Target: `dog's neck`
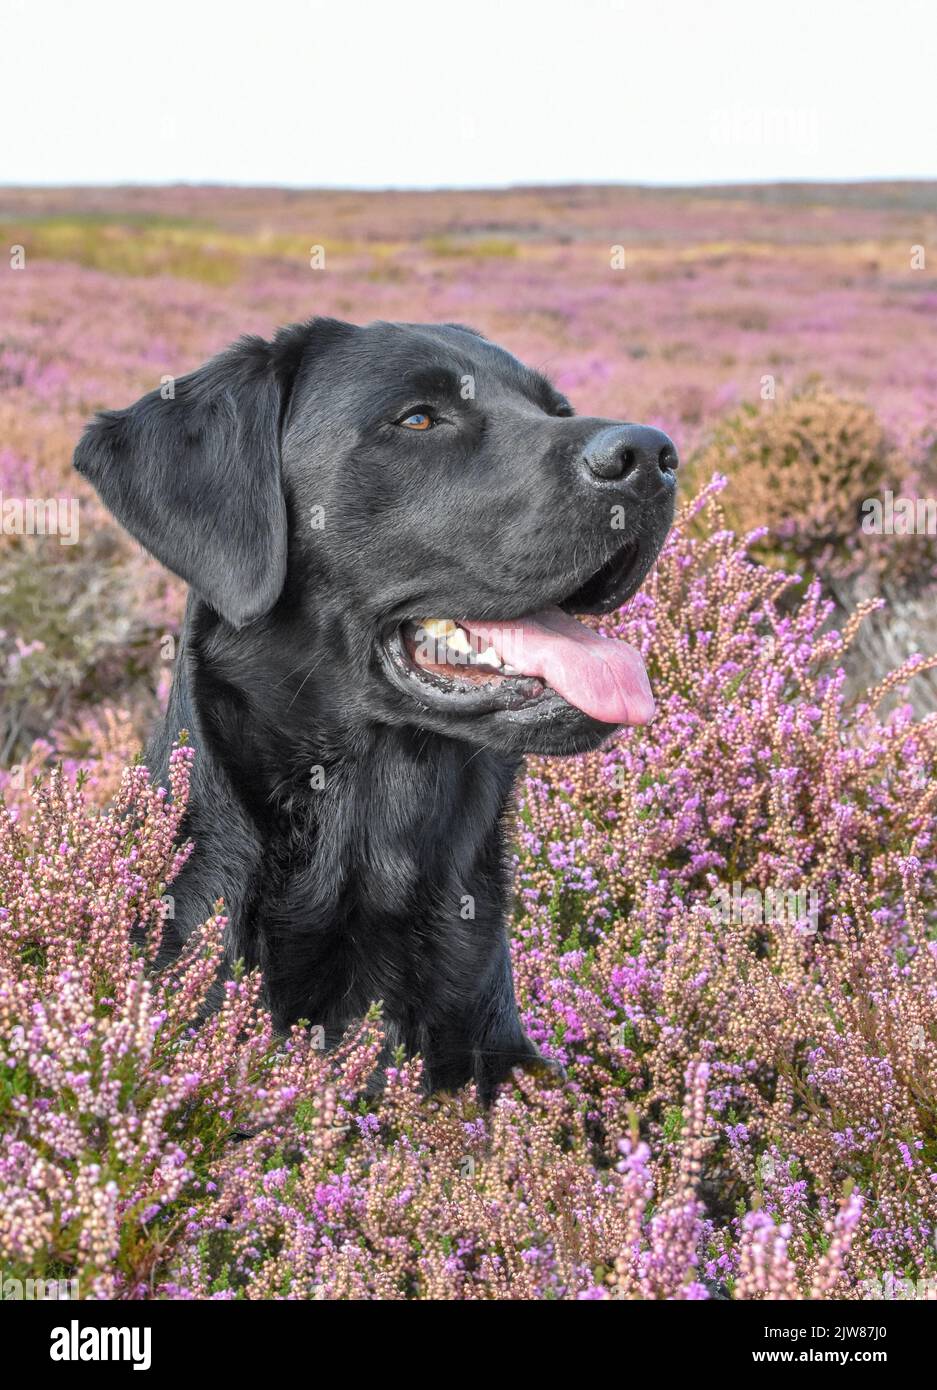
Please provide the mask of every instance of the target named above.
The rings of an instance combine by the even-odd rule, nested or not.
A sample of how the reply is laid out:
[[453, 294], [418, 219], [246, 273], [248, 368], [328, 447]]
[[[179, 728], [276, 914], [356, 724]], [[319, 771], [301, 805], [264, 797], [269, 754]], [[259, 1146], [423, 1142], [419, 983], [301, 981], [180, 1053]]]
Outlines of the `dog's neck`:
[[170, 889], [174, 910], [165, 924], [157, 965], [170, 962], [223, 896], [227, 921], [224, 961], [206, 999], [206, 1010], [221, 1006], [235, 961], [260, 970], [265, 998], [278, 1031], [305, 1019], [331, 1047], [381, 1000], [386, 1065], [398, 1049], [422, 1056], [427, 1087], [456, 1087], [473, 1078], [486, 1104], [514, 1065], [540, 1064], [539, 1054], [523, 1031], [515, 999], [506, 924], [510, 877], [505, 850], [505, 825], [519, 760], [414, 727], [334, 717], [325, 680], [299, 702], [276, 667], [276, 653], [296, 654], [297, 646], [253, 632], [249, 646], [229, 632], [202, 645], [197, 621], [187, 622], [167, 717], [151, 753], [151, 766], [163, 777], [178, 730], [188, 728], [196, 754], [184, 831], [196, 848]]

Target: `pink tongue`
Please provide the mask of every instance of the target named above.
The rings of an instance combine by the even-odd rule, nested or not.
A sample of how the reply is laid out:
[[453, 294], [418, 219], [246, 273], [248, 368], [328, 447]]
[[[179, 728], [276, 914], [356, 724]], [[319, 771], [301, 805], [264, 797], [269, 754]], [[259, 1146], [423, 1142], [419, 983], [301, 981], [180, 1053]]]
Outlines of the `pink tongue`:
[[480, 651], [490, 644], [501, 660], [523, 675], [540, 677], [570, 703], [597, 720], [611, 724], [644, 724], [654, 716], [655, 706], [643, 660], [638, 652], [624, 641], [604, 638], [558, 608], [548, 608], [530, 617], [503, 624], [459, 623], [473, 638], [473, 646]]

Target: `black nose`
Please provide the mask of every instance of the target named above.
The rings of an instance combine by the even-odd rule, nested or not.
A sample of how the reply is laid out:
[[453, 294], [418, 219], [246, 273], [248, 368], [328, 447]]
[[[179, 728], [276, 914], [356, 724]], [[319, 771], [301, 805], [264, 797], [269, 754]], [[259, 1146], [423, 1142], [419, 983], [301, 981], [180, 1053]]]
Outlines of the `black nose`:
[[679, 460], [677, 451], [671, 439], [663, 432], [647, 426], [632, 424], [608, 426], [595, 435], [584, 450], [583, 459], [594, 479], [625, 484], [636, 483], [649, 488], [662, 481], [672, 487]]

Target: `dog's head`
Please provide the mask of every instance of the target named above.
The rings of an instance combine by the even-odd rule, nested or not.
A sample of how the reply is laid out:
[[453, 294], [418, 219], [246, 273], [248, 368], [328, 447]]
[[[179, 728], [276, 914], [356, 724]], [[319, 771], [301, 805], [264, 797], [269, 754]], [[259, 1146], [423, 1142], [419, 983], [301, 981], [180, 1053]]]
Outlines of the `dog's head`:
[[572, 753], [596, 746], [617, 724], [646, 722], [654, 707], [640, 655], [623, 643], [599, 637], [572, 616], [614, 611], [638, 589], [659, 551], [672, 521], [677, 457], [668, 436], [647, 427], [578, 415], [545, 378], [473, 331], [459, 326], [377, 323], [361, 327], [320, 319], [282, 330], [272, 342], [246, 338], [198, 370], [125, 410], [104, 412], [87, 428], [74, 460], [127, 530], [203, 599], [243, 660], [242, 681], [271, 717], [282, 694], [292, 723], [304, 717], [417, 726], [504, 752]]

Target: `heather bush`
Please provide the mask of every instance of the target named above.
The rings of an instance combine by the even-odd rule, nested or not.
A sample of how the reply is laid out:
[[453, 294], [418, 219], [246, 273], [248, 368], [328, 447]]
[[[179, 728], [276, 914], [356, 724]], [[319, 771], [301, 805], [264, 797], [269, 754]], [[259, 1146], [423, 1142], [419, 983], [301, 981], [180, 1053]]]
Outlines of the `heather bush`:
[[[176, 845], [193, 751], [176, 750], [169, 796], [136, 764], [126, 769], [110, 808], [111, 781], [85, 786], [83, 771], [48, 774], [0, 830], [0, 1263], [13, 1274], [78, 1275], [84, 1296], [363, 1298], [864, 1298], [892, 1278], [937, 1283], [935, 1264], [937, 979], [934, 908], [937, 719], [916, 720], [898, 695], [925, 660], [915, 657], [856, 703], [845, 700], [843, 661], [864, 614], [836, 633], [816, 582], [797, 603], [783, 603], [791, 578], [756, 562], [724, 522], [717, 480], [683, 514], [650, 582], [625, 611], [602, 621], [644, 651], [658, 698], [658, 720], [579, 760], [533, 760], [518, 793], [514, 967], [528, 1030], [568, 1070], [565, 1082], [518, 1075], [486, 1114], [470, 1087], [455, 1095], [422, 1096], [419, 1059], [396, 1059], [379, 1097], [367, 1089], [382, 1042], [376, 1009], [329, 1055], [316, 1050], [314, 1033], [274, 1038], [253, 974], [234, 979], [219, 1015], [198, 1024], [225, 925], [222, 905], [167, 974], [150, 969], [175, 873], [192, 848]], [[797, 906], [779, 915], [760, 909], [777, 891]], [[735, 884], [745, 891], [743, 913], [723, 910]], [[94, 753], [92, 729], [71, 750]]]
[[807, 561], [814, 572], [843, 566], [857, 548], [861, 532], [861, 503], [897, 481], [903, 468], [872, 407], [862, 402], [841, 397], [819, 385], [804, 392], [745, 408], [721, 421], [697, 463], [703, 478], [723, 471], [732, 482], [725, 503], [728, 520], [741, 535], [765, 526], [768, 533], [757, 546], [777, 563], [793, 568]]
[[[807, 392], [745, 409], [722, 420], [691, 466], [705, 477], [724, 471], [729, 482], [723, 502], [728, 524], [752, 538], [752, 552], [774, 566], [799, 575], [804, 582], [820, 577], [825, 595], [834, 598], [836, 620], [844, 624], [859, 607], [868, 610], [846, 662], [848, 694], [856, 695], [884, 668], [901, 665], [910, 652], [930, 650], [937, 606], [937, 539], [928, 533], [880, 534], [867, 525], [869, 502], [881, 502], [887, 492], [909, 501], [933, 497], [933, 469], [925, 435], [908, 453], [898, 451], [872, 407], [815, 385]], [[918, 714], [937, 711], [937, 678], [925, 672], [912, 689], [911, 701]], [[791, 589], [785, 603], [800, 591]]]
[[[115, 528], [94, 523], [104, 514], [96, 502], [74, 499], [41, 449], [36, 464], [0, 448], [0, 500], [36, 499], [52, 508], [52, 523], [42, 514], [48, 534], [2, 534], [3, 562], [0, 571], [0, 769], [21, 765], [35, 739], [47, 737], [61, 722], [84, 718], [105, 699], [121, 698], [155, 710], [151, 696], [159, 659], [159, 638], [174, 616], [176, 599], [166, 575], [133, 562], [133, 548]], [[59, 511], [59, 500], [72, 511]]]
[[40, 550], [22, 537], [5, 538], [4, 564], [0, 584], [0, 762], [6, 767], [20, 764], [35, 739], [55, 728], [63, 718], [81, 718], [104, 699], [119, 693], [126, 699], [145, 702], [153, 684], [159, 653], [159, 607], [146, 614], [137, 571], [124, 567], [122, 555], [106, 532], [100, 532], [91, 543], [77, 550], [53, 543]]

